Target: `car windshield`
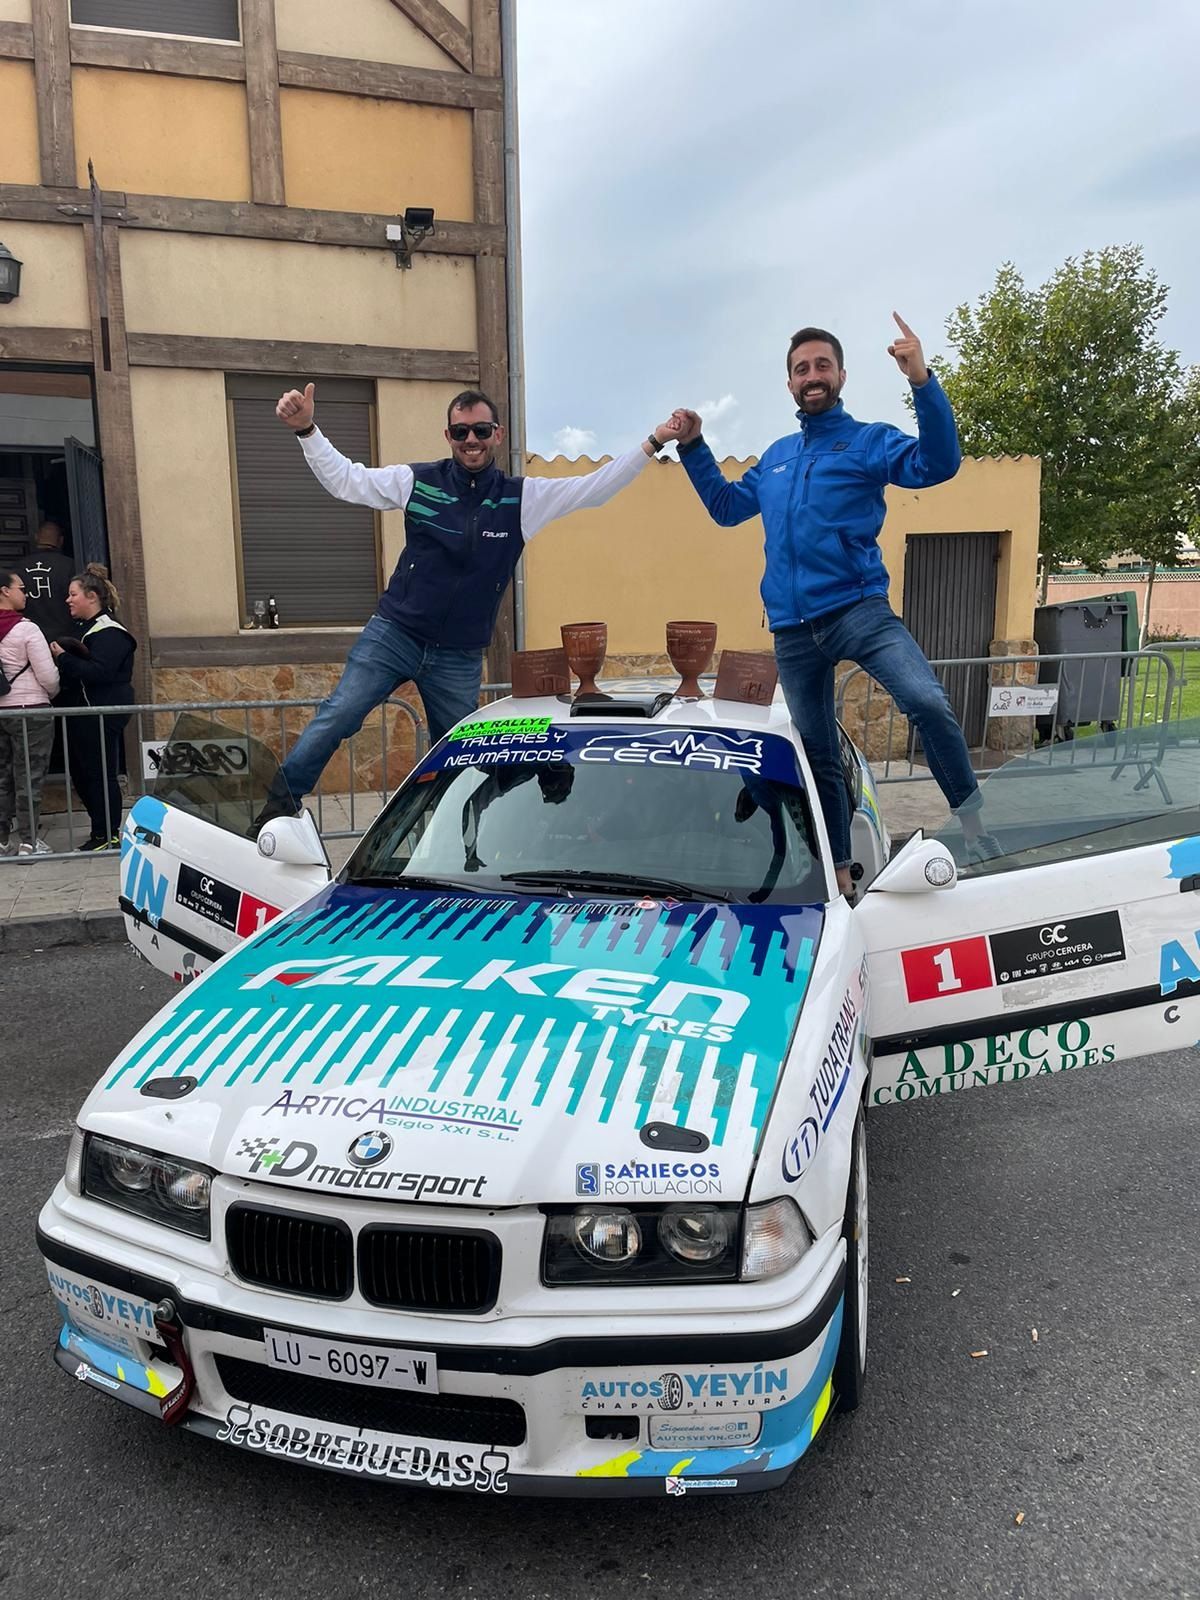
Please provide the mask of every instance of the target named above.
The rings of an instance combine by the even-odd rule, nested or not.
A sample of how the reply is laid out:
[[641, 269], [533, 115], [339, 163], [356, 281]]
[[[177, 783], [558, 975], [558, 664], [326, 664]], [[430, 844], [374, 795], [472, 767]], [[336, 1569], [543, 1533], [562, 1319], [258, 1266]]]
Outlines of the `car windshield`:
[[999, 858], [983, 862], [964, 862], [961, 828], [955, 821], [937, 835], [959, 859], [961, 876], [983, 876], [1051, 862], [1119, 851], [1151, 843], [1173, 841], [1200, 834], [1200, 721], [1182, 719], [1105, 732], [1037, 750], [996, 770], [981, 784], [984, 827], [1001, 848]]
[[540, 718], [532, 729], [512, 720], [478, 724], [435, 750], [369, 831], [346, 869], [349, 882], [408, 881], [477, 888], [658, 895], [678, 898], [809, 903], [826, 899], [825, 877], [815, 845], [810, 810], [791, 746], [781, 738], [729, 729], [567, 730]]

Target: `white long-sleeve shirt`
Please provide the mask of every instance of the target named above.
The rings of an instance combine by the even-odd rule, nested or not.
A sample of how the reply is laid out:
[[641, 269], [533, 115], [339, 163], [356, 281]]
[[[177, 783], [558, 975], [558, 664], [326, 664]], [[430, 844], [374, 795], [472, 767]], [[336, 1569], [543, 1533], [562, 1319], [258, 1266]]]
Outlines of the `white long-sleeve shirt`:
[[[557, 479], [524, 477], [521, 506], [521, 531], [526, 544], [551, 521], [581, 509], [600, 507], [635, 479], [650, 459], [640, 445], [583, 476]], [[340, 500], [381, 510], [406, 509], [415, 481], [410, 465], [368, 467], [347, 458], [319, 430], [299, 441], [312, 471], [329, 493]]]

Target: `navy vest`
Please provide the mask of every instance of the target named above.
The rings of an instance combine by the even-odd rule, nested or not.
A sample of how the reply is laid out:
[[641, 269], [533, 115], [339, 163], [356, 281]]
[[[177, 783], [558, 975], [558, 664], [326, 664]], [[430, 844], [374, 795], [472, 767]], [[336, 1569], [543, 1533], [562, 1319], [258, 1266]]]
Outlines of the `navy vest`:
[[451, 459], [412, 465], [415, 482], [405, 513], [406, 545], [378, 608], [380, 614], [428, 643], [449, 648], [482, 650], [489, 644], [502, 598], [523, 551], [521, 504], [524, 479], [508, 477], [493, 465], [473, 476]]

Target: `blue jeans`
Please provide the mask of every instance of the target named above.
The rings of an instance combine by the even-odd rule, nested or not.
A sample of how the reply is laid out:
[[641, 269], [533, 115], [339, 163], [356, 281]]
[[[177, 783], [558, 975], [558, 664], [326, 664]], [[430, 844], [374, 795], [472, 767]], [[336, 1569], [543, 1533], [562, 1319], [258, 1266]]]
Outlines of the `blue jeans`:
[[371, 617], [349, 653], [344, 671], [332, 694], [319, 705], [312, 720], [287, 755], [280, 772], [291, 798], [298, 802], [313, 789], [339, 744], [360, 730], [367, 716], [402, 684], [413, 681], [423, 701], [431, 743], [436, 743], [453, 725], [477, 710], [484, 658], [481, 651], [446, 648], [426, 643], [378, 614]]
[[849, 801], [841, 765], [834, 699], [834, 669], [839, 661], [850, 660], [862, 667], [887, 693], [920, 734], [929, 767], [953, 811], [974, 809], [981, 802], [965, 739], [943, 689], [919, 646], [883, 596], [867, 598], [826, 618], [777, 631], [774, 636], [776, 658], [786, 703], [808, 756], [829, 835], [835, 866], [847, 866], [851, 859]]

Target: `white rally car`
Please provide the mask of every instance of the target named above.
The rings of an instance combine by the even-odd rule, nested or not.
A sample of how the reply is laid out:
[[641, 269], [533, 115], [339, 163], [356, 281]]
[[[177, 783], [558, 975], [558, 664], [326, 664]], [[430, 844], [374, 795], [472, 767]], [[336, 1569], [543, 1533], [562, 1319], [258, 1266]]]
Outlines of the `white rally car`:
[[415, 768], [335, 878], [309, 815], [247, 830], [275, 771], [262, 747], [232, 739], [236, 760], [159, 781], [124, 827], [121, 895], [134, 944], [152, 963], [190, 981], [105, 1071], [80, 1112], [65, 1174], [39, 1216], [38, 1240], [63, 1318], [55, 1358], [69, 1374], [154, 1416], [248, 1450], [362, 1476], [488, 1493], [676, 1494], [767, 1489], [785, 1479], [835, 1407], [858, 1404], [867, 1354], [867, 1109], [1187, 1044], [1197, 1027], [1200, 968], [1190, 897], [1200, 875], [1199, 754], [1132, 736], [1016, 762], [987, 781], [987, 818], [1003, 855], [971, 865], [956, 834], [909, 841], [891, 861], [869, 770], [846, 740], [860, 895], [854, 908], [837, 892], [808, 767], [783, 705], [681, 700], [609, 686], [607, 700], [507, 699], [458, 728]]

